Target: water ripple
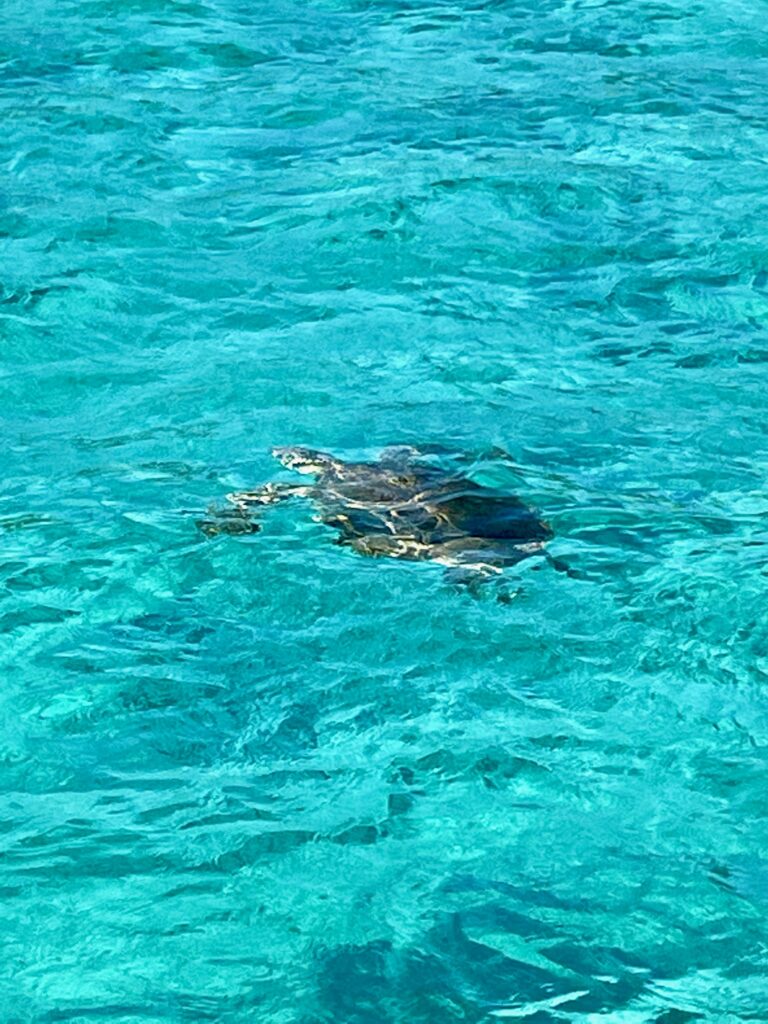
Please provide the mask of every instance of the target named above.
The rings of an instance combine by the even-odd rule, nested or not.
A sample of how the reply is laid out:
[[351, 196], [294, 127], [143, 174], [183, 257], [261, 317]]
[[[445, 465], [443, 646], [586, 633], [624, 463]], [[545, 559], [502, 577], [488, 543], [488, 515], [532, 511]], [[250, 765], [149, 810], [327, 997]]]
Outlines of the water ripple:
[[[4, 957], [0, 1006], [8, 1022], [401, 1022], [762, 1020], [766, 1009], [765, 685], [768, 637], [760, 612], [766, 584], [764, 375], [767, 353], [765, 20], [757, 6], [661, 2], [323, 0], [265, 7], [234, 0], [12, 2], [0, 27], [3, 182], [0, 186], [0, 405], [4, 421], [0, 633]], [[271, 446], [303, 442], [360, 458], [389, 443], [437, 443], [471, 455], [478, 480], [521, 493], [553, 523], [552, 553], [573, 571], [526, 563], [511, 578], [508, 604], [451, 590], [437, 566], [366, 560], [341, 549], [301, 505], [275, 508], [258, 537], [205, 539], [193, 521], [212, 500], [272, 476]]]

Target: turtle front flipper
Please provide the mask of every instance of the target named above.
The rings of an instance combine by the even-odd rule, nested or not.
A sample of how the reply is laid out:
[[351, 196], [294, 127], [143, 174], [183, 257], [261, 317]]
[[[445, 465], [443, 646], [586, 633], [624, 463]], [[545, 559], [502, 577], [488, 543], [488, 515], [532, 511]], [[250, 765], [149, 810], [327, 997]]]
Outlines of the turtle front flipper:
[[260, 531], [261, 527], [258, 523], [238, 509], [209, 507], [208, 512], [208, 518], [195, 521], [197, 526], [207, 537], [213, 537], [221, 534], [234, 535], [242, 535], [255, 533]]
[[197, 521], [197, 526], [208, 536], [215, 536], [220, 534], [239, 535], [259, 532], [261, 527], [253, 515], [260, 509], [296, 497], [306, 497], [311, 488], [277, 483], [268, 483], [254, 490], [230, 493], [226, 497], [231, 507], [222, 507], [211, 506], [208, 510], [208, 518]]
[[311, 487], [277, 483], [268, 483], [252, 491], [233, 492], [226, 495], [226, 499], [239, 510], [246, 512], [254, 508], [277, 504], [282, 501], [300, 497], [304, 498], [310, 495]]

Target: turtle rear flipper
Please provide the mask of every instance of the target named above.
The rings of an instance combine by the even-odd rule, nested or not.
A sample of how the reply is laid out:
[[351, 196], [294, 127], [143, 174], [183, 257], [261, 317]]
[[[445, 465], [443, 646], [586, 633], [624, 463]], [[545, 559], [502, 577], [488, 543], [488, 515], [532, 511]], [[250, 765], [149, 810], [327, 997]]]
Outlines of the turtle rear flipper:
[[522, 591], [520, 587], [511, 585], [509, 579], [492, 567], [464, 566], [456, 566], [445, 569], [444, 581], [449, 585], [468, 594], [472, 597], [478, 599], [495, 596], [496, 602], [508, 605]]
[[593, 582], [600, 577], [582, 569], [575, 568], [567, 561], [557, 556], [553, 556], [545, 550], [542, 554], [547, 563], [557, 572], [563, 573], [572, 579], [583, 581]]
[[467, 589], [473, 593], [477, 593], [478, 588], [499, 577], [498, 571], [489, 567], [470, 565], [457, 565], [446, 568], [444, 572], [444, 581], [450, 585]]

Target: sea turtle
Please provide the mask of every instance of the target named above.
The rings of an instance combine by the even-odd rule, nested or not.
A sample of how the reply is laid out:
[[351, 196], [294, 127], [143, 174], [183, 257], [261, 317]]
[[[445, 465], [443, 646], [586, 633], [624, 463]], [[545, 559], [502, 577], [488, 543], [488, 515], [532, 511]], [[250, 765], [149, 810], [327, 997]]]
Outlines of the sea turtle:
[[316, 506], [318, 520], [339, 531], [338, 543], [368, 556], [386, 556], [415, 561], [431, 560], [453, 569], [453, 579], [473, 582], [496, 573], [542, 551], [553, 530], [516, 496], [476, 483], [454, 466], [452, 470], [428, 458], [437, 449], [387, 448], [375, 462], [346, 462], [325, 452], [299, 447], [275, 448], [272, 453], [287, 468], [316, 478], [311, 484], [268, 483], [256, 489], [227, 495], [231, 508], [215, 511], [198, 525], [208, 534], [257, 532], [260, 528], [257, 517], [261, 509], [287, 499], [308, 498]]

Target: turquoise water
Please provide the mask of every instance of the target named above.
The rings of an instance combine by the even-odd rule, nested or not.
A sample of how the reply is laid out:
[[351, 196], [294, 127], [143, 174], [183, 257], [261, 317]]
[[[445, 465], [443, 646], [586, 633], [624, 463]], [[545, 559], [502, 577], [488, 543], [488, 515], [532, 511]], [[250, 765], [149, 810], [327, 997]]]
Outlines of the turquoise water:
[[[496, 1021], [632, 1024], [768, 1020], [768, 625], [765, 618], [768, 402], [768, 30], [762, 5], [736, 2], [410, 2], [189, 0], [6, 0], [0, 32], [0, 251], [2, 616], [0, 718], [2, 807], [0, 1020], [11, 1023], [491, 1024]], [[518, 492], [554, 525], [552, 552], [576, 570], [570, 577], [533, 558], [510, 573], [511, 604], [451, 588], [436, 565], [365, 559], [341, 548], [303, 505], [275, 507], [259, 536], [204, 538], [193, 520], [212, 501], [275, 476], [272, 445], [304, 443], [361, 458], [388, 444], [425, 442], [474, 454], [476, 479]]]

